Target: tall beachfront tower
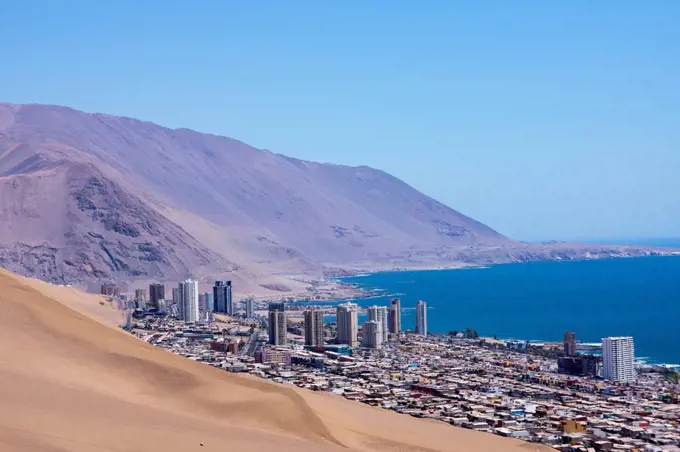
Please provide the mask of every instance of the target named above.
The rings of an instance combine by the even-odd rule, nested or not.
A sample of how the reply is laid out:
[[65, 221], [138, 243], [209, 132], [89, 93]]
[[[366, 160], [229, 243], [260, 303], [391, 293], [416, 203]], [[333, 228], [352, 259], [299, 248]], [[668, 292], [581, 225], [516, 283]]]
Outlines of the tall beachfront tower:
[[382, 337], [381, 341], [384, 343], [388, 342], [389, 329], [388, 318], [388, 312], [387, 307], [374, 305], [375, 306], [370, 306], [367, 310], [368, 320], [377, 322], [381, 325]]
[[313, 308], [304, 312], [304, 329], [305, 345], [315, 346], [320, 345], [324, 345], [324, 326], [323, 311]]
[[427, 305], [425, 301], [421, 300], [417, 302], [416, 311], [416, 334], [427, 336]]
[[287, 341], [287, 324], [285, 308], [285, 304], [282, 302], [273, 302], [269, 304], [268, 323], [269, 344], [276, 345], [286, 345]]
[[399, 334], [401, 330], [401, 317], [400, 298], [395, 298], [391, 300], [389, 315], [389, 333], [395, 334]]
[[245, 301], [245, 306], [246, 318], [253, 318], [254, 316], [254, 300], [252, 297], [248, 297]]
[[604, 378], [613, 382], [622, 383], [631, 383], [635, 382], [637, 378], [634, 366], [634, 343], [632, 337], [610, 337], [602, 339], [602, 349]]
[[215, 281], [213, 288], [213, 299], [215, 310], [215, 312], [222, 313], [229, 315], [233, 315], [234, 313], [232, 298], [232, 286], [231, 281]]
[[336, 310], [337, 318], [337, 339], [339, 343], [348, 345], [353, 348], [358, 346], [358, 305], [349, 302], [338, 305]]
[[567, 330], [564, 334], [564, 352], [566, 356], [571, 357], [576, 356], [576, 342], [575, 333]]
[[179, 297], [178, 312], [181, 320], [188, 322], [195, 322], [199, 319], [198, 296], [198, 282], [194, 280], [188, 279], [179, 283], [178, 290], [177, 292]]

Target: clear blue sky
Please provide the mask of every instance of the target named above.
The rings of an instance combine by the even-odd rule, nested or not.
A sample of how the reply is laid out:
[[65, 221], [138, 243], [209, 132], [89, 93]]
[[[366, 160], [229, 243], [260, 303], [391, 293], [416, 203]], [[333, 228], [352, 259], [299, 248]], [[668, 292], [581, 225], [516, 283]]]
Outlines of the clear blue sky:
[[299, 158], [354, 165], [365, 164], [388, 171], [435, 198], [519, 239], [584, 239], [680, 236], [680, 2], [674, 1], [410, 1], [115, 1], [0, 1], [3, 25], [0, 29], [0, 101], [60, 104], [84, 110], [131, 116], [172, 127], [182, 127], [231, 136], [259, 147]]

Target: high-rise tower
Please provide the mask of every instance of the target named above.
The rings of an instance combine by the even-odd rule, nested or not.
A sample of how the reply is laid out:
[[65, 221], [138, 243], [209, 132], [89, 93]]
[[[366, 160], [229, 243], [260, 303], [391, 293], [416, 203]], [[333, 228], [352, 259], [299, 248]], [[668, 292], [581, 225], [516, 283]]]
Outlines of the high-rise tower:
[[188, 279], [179, 283], [178, 290], [179, 301], [178, 304], [178, 312], [181, 320], [188, 322], [195, 322], [199, 320], [198, 297], [198, 282], [194, 280]]
[[576, 344], [575, 333], [567, 330], [564, 334], [564, 351], [565, 355], [571, 357], [576, 355]]
[[248, 297], [245, 301], [245, 312], [246, 318], [253, 318], [254, 316], [254, 300], [252, 297]]
[[425, 301], [421, 300], [417, 302], [416, 309], [416, 334], [427, 336], [427, 305]]
[[205, 292], [207, 293], [204, 293], [205, 305], [205, 310], [208, 312], [213, 312], [214, 310], [214, 294], [209, 292]]
[[362, 346], [369, 348], [377, 349], [381, 348], [383, 340], [383, 324], [375, 320], [369, 320], [364, 322], [362, 326]]
[[388, 312], [387, 307], [383, 306], [375, 306], [370, 306], [367, 310], [368, 320], [377, 322], [381, 325], [382, 343], [388, 342], [389, 329], [388, 318]]
[[213, 301], [215, 309], [215, 312], [222, 313], [229, 315], [233, 315], [234, 313], [232, 298], [232, 286], [231, 281], [215, 281], [213, 288]]
[[324, 345], [324, 328], [323, 311], [313, 308], [304, 312], [305, 345], [315, 346], [320, 345]]
[[149, 303], [150, 307], [155, 308], [159, 308], [159, 300], [165, 300], [165, 288], [163, 284], [158, 283], [154, 283], [149, 285]]
[[637, 378], [634, 366], [634, 343], [632, 337], [610, 337], [602, 339], [602, 350], [604, 378], [611, 381], [619, 383], [631, 383], [635, 382]]
[[395, 334], [399, 334], [401, 330], [401, 317], [400, 298], [395, 298], [391, 300], [389, 314], [389, 333]]
[[358, 346], [358, 305], [349, 302], [338, 305], [336, 310], [337, 318], [337, 339], [339, 343], [346, 344], [353, 348]]
[[285, 309], [285, 303], [270, 303], [268, 317], [268, 327], [269, 343], [273, 345], [285, 345], [287, 342], [287, 325]]

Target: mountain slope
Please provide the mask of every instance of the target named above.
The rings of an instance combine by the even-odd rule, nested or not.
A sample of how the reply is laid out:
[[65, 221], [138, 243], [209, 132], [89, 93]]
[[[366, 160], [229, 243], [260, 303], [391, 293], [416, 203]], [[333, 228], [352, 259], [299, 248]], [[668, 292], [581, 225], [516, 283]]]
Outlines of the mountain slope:
[[[384, 172], [366, 167], [350, 167], [301, 161], [254, 148], [232, 139], [180, 129], [170, 129], [133, 119], [85, 113], [63, 107], [0, 104], [0, 176], [5, 184], [45, 185], [45, 171], [59, 171], [60, 176], [50, 175], [59, 193], [74, 183], [75, 173], [54, 169], [83, 164], [95, 171], [125, 197], [136, 200], [137, 207], [124, 203], [110, 206], [138, 229], [147, 221], [170, 224], [170, 230], [155, 230], [171, 242], [176, 253], [190, 256], [186, 268], [209, 261], [216, 271], [229, 268], [230, 261], [247, 268], [311, 268], [323, 263], [361, 262], [387, 258], [404, 258], [415, 252], [425, 252], [442, 247], [473, 247], [513, 243], [486, 226], [439, 203]], [[31, 233], [27, 239], [23, 232], [0, 224], [6, 233], [2, 239], [7, 253], [24, 245], [56, 248], [60, 254], [73, 245], [65, 242], [71, 210], [61, 209], [51, 222], [31, 217]], [[140, 270], [144, 273], [180, 274], [185, 270], [168, 259], [164, 268]], [[117, 258], [111, 258], [110, 271], [129, 272], [132, 276], [141, 262], [120, 260], [127, 268], [114, 265]], [[20, 194], [12, 191], [3, 196], [3, 212], [16, 202], [12, 197]], [[84, 221], [81, 233], [89, 233], [90, 224]], [[113, 233], [125, 236], [127, 231], [114, 228]], [[97, 271], [93, 270], [84, 277], [98, 277]], [[95, 253], [96, 244], [89, 242], [90, 253]], [[102, 224], [99, 213], [91, 221]], [[66, 205], [81, 204], [76, 198]], [[185, 233], [182, 238], [166, 236]], [[0, 222], [8, 222], [6, 212]], [[193, 236], [194, 244], [186, 235]]]
[[64, 282], [103, 278], [119, 275], [165, 279], [169, 278], [178, 279], [207, 267], [226, 271], [236, 268], [224, 258], [210, 251], [179, 227], [157, 213], [142, 200], [129, 193], [90, 164], [61, 162], [51, 167], [43, 162], [40, 169], [27, 174], [18, 174], [0, 177], [0, 195], [3, 203], [0, 212], [0, 264], [6, 268], [43, 279]]
[[291, 385], [281, 385], [245, 376], [231, 374], [153, 347], [120, 330], [99, 321], [96, 316], [103, 312], [96, 295], [79, 294], [76, 290], [18, 277], [0, 269], [0, 401], [0, 451], [35, 452], [163, 451], [167, 452], [243, 450], [314, 451], [368, 450], [429, 452], [482, 450], [491, 452], [549, 450], [542, 446], [458, 428], [443, 423], [419, 419], [345, 400], [341, 397], [301, 390]]

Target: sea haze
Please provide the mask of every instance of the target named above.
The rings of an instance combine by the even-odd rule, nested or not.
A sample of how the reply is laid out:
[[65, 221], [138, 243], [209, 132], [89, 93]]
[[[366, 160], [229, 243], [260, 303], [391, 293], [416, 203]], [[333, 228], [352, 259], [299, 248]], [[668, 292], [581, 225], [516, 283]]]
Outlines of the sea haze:
[[[574, 331], [581, 342], [598, 342], [605, 336], [634, 336], [637, 357], [647, 358], [651, 362], [680, 363], [680, 347], [678, 341], [680, 310], [680, 256], [665, 257], [539, 262], [453, 270], [388, 272], [343, 279], [369, 289], [381, 288], [390, 293], [399, 293], [404, 308], [402, 323], [405, 329], [413, 329], [415, 324], [414, 308], [418, 299], [428, 301], [428, 324], [431, 333], [444, 333], [469, 327], [476, 328], [481, 335], [544, 341], [561, 341], [565, 330]], [[390, 297], [357, 300], [360, 305], [387, 304]]]

